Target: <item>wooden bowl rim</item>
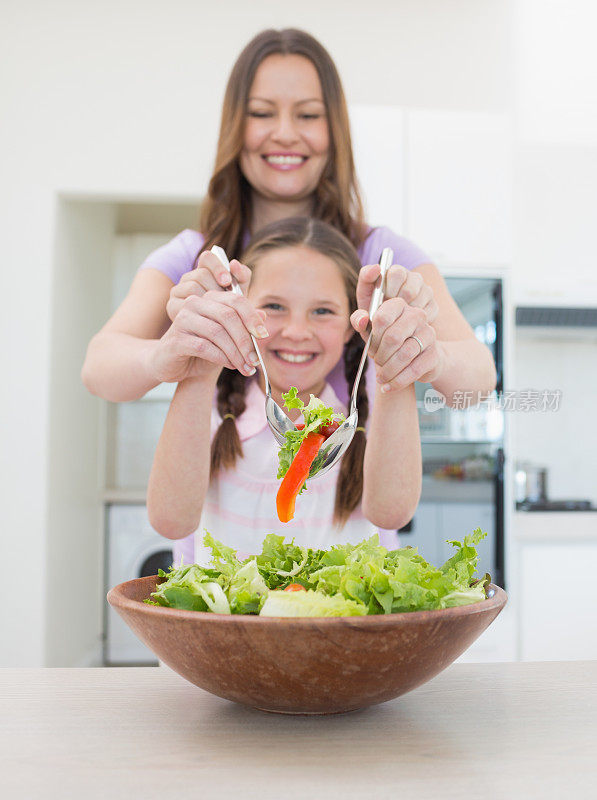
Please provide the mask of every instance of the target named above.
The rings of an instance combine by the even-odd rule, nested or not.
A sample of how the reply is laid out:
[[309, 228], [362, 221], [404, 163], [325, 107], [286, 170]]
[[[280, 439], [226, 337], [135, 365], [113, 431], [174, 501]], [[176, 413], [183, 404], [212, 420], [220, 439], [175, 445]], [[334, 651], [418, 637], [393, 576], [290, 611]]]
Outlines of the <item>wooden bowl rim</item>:
[[167, 618], [207, 623], [260, 625], [287, 624], [298, 626], [307, 626], [315, 621], [318, 625], [347, 625], [363, 627], [392, 626], [399, 624], [409, 625], [446, 618], [456, 618], [503, 608], [507, 604], [508, 597], [504, 589], [490, 582], [489, 587], [495, 593], [485, 600], [463, 606], [408, 612], [398, 612], [390, 614], [334, 617], [263, 617], [258, 615], [224, 614], [178, 609], [152, 605], [128, 597], [127, 593], [131, 586], [142, 583], [155, 584], [159, 576], [155, 575], [125, 581], [112, 588], [107, 595], [108, 602], [116, 609], [129, 610], [148, 617], [157, 615]]

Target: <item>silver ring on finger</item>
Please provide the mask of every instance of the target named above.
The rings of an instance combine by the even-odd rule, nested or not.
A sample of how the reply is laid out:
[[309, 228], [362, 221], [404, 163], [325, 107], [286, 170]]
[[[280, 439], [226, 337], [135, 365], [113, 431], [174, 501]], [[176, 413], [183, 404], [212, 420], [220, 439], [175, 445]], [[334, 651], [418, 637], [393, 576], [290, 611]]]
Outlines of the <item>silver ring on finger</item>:
[[420, 352], [419, 355], [423, 352], [424, 348], [424, 347], [421, 341], [417, 336], [413, 334], [413, 335], [410, 336], [406, 338], [409, 338], [414, 339], [418, 344], [420, 348]]

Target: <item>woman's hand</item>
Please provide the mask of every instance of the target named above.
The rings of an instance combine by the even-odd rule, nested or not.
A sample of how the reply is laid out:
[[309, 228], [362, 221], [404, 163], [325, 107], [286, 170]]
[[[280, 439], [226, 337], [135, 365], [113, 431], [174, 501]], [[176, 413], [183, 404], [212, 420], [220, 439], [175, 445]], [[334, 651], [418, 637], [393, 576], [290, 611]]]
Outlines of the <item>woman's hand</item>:
[[[410, 271], [400, 265], [391, 265], [386, 274], [386, 298], [402, 298], [411, 306], [421, 309], [425, 312], [428, 324], [433, 323], [437, 316], [439, 309], [431, 287], [424, 282], [423, 278], [418, 272]], [[370, 304], [372, 293], [380, 274], [380, 265], [368, 265], [361, 269], [357, 290], [357, 300], [359, 308], [367, 310]]]
[[[230, 275], [216, 256], [209, 251], [203, 251], [199, 257], [196, 268], [184, 274], [178, 284], [172, 288], [166, 308], [168, 315], [173, 322], [182, 307], [184, 300], [188, 297], [193, 296], [202, 297], [206, 292], [227, 289], [231, 283]], [[250, 269], [234, 258], [230, 263], [231, 272], [236, 277], [245, 295], [251, 276]]]
[[157, 380], [161, 382], [178, 382], [190, 377], [212, 376], [215, 380], [223, 367], [237, 370], [245, 375], [253, 374], [258, 361], [249, 333], [261, 338], [267, 335], [263, 327], [265, 312], [255, 309], [248, 299], [233, 293], [217, 290], [208, 290], [201, 296], [191, 294], [181, 300], [181, 305], [170, 328], [161, 338], [157, 347], [153, 352], [151, 368]]
[[[394, 389], [402, 389], [416, 381], [431, 382], [441, 374], [445, 361], [444, 351], [437, 342], [435, 330], [429, 323], [426, 310], [422, 307], [413, 306], [400, 296], [392, 296], [402, 285], [392, 279], [386, 285], [386, 298], [374, 315], [371, 325], [372, 337], [369, 353], [375, 363], [378, 382], [384, 392]], [[361, 307], [361, 301], [369, 295], [367, 304], [370, 300], [373, 270], [366, 266], [361, 272], [357, 289], [357, 298]], [[368, 333], [369, 315], [362, 307], [351, 315], [351, 324], [366, 340]]]

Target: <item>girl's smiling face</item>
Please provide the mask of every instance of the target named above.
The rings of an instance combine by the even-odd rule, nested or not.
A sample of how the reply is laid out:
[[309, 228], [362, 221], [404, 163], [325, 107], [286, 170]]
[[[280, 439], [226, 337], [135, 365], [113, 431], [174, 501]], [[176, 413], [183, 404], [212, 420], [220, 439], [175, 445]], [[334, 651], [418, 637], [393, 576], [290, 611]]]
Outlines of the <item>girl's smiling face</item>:
[[[344, 345], [354, 333], [349, 320], [350, 312], [346, 286], [340, 269], [331, 258], [302, 245], [266, 251], [258, 258], [251, 281], [248, 296], [255, 307], [267, 311], [265, 325], [270, 336], [258, 342], [266, 366], [274, 398], [281, 405], [281, 395], [296, 385], [302, 400], [307, 403], [310, 393], [318, 396], [323, 389], [327, 376], [342, 357]], [[264, 390], [264, 378], [259, 373], [260, 385]]]

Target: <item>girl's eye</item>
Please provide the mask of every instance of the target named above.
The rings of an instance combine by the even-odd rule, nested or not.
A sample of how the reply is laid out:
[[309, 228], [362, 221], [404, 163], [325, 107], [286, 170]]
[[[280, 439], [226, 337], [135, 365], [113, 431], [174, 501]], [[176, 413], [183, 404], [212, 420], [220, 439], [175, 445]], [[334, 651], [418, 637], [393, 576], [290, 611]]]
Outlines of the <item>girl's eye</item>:
[[262, 308], [267, 309], [274, 311], [279, 311], [283, 309], [282, 305], [277, 303], [271, 302], [265, 304], [261, 306]]
[[315, 309], [314, 313], [317, 315], [321, 315], [322, 316], [327, 314], [331, 314], [335, 313], [329, 308], [325, 307], [321, 307], [316, 309]]

